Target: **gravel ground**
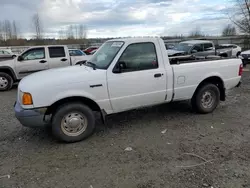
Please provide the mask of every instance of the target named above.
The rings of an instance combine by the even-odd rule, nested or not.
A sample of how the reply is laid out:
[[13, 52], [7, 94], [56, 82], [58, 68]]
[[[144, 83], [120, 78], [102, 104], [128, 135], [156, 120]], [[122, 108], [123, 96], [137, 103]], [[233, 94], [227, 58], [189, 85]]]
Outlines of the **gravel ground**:
[[[60, 188], [68, 187], [97, 188], [154, 188], [183, 188], [207, 187], [222, 188], [231, 188], [250, 187], [250, 115], [249, 111], [250, 99], [250, 72], [244, 72], [242, 87], [229, 91], [227, 101], [220, 104], [213, 114], [201, 115], [193, 113], [188, 102], [181, 102], [117, 114], [108, 118], [108, 124], [112, 127], [104, 128], [99, 122], [96, 134], [88, 139], [79, 143], [69, 144], [58, 143], [51, 135], [50, 131], [42, 129], [31, 129], [22, 127], [14, 117], [13, 106], [16, 95], [16, 89], [8, 92], [0, 93], [0, 102], [1, 106], [0, 117], [0, 188], [18, 187], [27, 188], [47, 187]], [[124, 151], [128, 147], [132, 147], [132, 151]]]

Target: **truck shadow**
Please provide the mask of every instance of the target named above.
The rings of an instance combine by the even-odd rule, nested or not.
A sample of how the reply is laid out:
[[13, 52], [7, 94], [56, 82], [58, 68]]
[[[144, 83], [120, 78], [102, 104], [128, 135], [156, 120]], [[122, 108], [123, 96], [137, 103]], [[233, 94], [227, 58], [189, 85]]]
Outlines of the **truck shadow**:
[[[188, 101], [183, 101], [181, 102], [176, 102], [150, 107], [134, 110], [124, 112], [108, 116], [107, 119], [106, 125], [103, 124], [99, 114], [96, 115], [97, 120], [96, 123], [96, 130], [94, 134], [97, 136], [109, 135], [109, 131], [120, 131], [124, 129], [124, 128], [130, 130], [133, 126], [133, 129], [140, 129], [141, 125], [147, 124], [147, 122], [151, 122], [156, 125], [160, 122], [166, 122], [172, 120], [177, 120], [191, 117], [197, 115], [193, 112], [191, 107]], [[51, 128], [47, 127], [48, 128], [35, 129], [22, 127], [20, 131], [15, 131], [14, 134], [7, 135], [2, 139], [0, 141], [20, 142], [24, 141], [30, 145], [36, 145], [37, 143], [45, 145], [50, 145], [54, 143], [60, 143], [55, 140], [51, 132]], [[145, 126], [151, 126], [150, 124]]]
[[189, 102], [190, 101], [179, 101], [181, 102], [176, 102], [149, 107], [142, 108], [140, 109], [123, 112], [111, 115], [107, 117], [106, 128], [103, 124], [99, 116], [96, 127], [97, 134], [99, 131], [103, 131], [107, 129], [107, 128], [112, 129], [118, 129], [125, 126], [130, 127], [135, 124], [146, 123], [144, 122], [160, 121], [178, 119], [188, 116], [193, 116], [198, 115], [193, 112], [193, 111]]

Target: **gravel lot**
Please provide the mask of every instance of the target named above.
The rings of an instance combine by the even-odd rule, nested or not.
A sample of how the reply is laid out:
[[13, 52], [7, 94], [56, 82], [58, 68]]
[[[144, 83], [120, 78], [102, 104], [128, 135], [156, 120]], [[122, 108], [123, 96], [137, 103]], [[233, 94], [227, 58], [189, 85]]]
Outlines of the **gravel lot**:
[[[108, 118], [108, 124], [113, 127], [105, 128], [99, 123], [95, 134], [85, 141], [72, 144], [62, 144], [53, 139], [49, 130], [31, 129], [22, 127], [14, 117], [13, 106], [16, 95], [16, 89], [8, 92], [0, 93], [0, 188], [18, 187], [27, 188], [47, 187], [60, 188], [68, 187], [87, 188], [117, 188], [162, 188], [193, 188], [198, 187], [231, 188], [250, 187], [250, 115], [249, 111], [250, 99], [250, 72], [244, 72], [242, 87], [233, 90], [228, 93], [227, 101], [222, 103], [213, 114], [201, 115], [193, 113], [188, 102], [183, 102], [170, 104], [118, 114]], [[131, 147], [133, 151], [125, 151], [126, 147]], [[10, 178], [4, 176], [10, 174]]]

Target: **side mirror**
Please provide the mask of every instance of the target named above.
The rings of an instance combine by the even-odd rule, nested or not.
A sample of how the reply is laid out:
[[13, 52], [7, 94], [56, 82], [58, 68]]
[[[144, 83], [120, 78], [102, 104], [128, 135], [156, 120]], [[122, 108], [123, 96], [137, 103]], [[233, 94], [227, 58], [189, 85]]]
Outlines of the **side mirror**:
[[195, 50], [192, 50], [191, 53], [197, 53], [199, 51]]
[[118, 62], [113, 71], [113, 73], [121, 73], [124, 68], [125, 70], [126, 66], [125, 62], [121, 61], [122, 62]]
[[25, 59], [21, 56], [20, 57], [19, 55], [17, 60], [19, 61], [23, 61]]

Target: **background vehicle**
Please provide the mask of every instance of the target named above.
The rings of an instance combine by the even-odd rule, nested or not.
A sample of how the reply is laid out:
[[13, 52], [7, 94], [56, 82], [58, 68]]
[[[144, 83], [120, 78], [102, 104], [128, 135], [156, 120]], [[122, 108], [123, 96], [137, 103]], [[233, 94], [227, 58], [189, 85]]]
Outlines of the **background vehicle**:
[[[93, 55], [91, 59], [82, 66], [76, 66], [39, 72], [31, 75], [22, 80], [18, 87], [18, 94], [15, 106], [15, 112], [18, 119], [24, 126], [33, 127], [45, 126], [50, 123], [54, 135], [60, 140], [68, 142], [72, 142], [79, 141], [86, 138], [91, 135], [95, 127], [95, 120], [94, 111], [100, 112], [102, 118], [105, 123], [105, 115], [158, 104], [191, 99], [192, 106], [198, 113], [210, 113], [215, 109], [221, 100], [225, 100], [225, 90], [233, 88], [240, 84], [242, 69], [242, 63], [240, 59], [228, 59], [220, 60], [214, 59], [182, 61], [180, 64], [172, 64], [167, 54], [163, 40], [159, 38], [128, 38], [126, 39], [116, 39], [105, 42], [99, 50]], [[41, 86], [37, 85], [38, 82]]]
[[242, 61], [243, 65], [245, 66], [250, 63], [250, 50], [248, 50], [241, 52], [241, 54], [239, 56], [239, 57]]
[[96, 50], [92, 50], [89, 54], [89, 55], [93, 55], [98, 49], [94, 49]]
[[69, 52], [70, 56], [85, 56], [86, 54], [82, 51], [78, 49], [69, 49]]
[[100, 47], [94, 46], [90, 46], [92, 47], [89, 47], [82, 51], [84, 52], [88, 55], [94, 50], [98, 49]]
[[214, 42], [203, 40], [189, 40], [191, 41], [187, 41], [181, 42], [178, 44], [172, 49], [168, 50], [168, 53], [169, 57], [174, 56], [187, 55], [192, 54], [196, 56], [200, 56], [215, 55], [215, 47], [213, 43]]
[[175, 45], [173, 44], [167, 43], [169, 44], [165, 44], [167, 50], [170, 49], [174, 49], [175, 47]]
[[212, 41], [202, 40], [191, 40], [189, 41], [185, 41], [178, 44], [172, 49], [169, 49], [168, 51], [169, 57], [186, 55], [203, 56], [216, 55], [224, 57], [232, 57], [232, 50], [227, 48], [221, 48], [223, 47], [218, 48], [217, 49]]
[[4, 49], [0, 49], [0, 60], [5, 59], [13, 58], [17, 56], [9, 50]]
[[86, 61], [92, 56], [83, 55], [85, 56], [70, 56], [67, 46], [60, 46], [38, 46], [30, 48], [17, 57], [13, 59], [11, 59], [0, 61], [0, 79], [3, 82], [0, 82], [0, 91], [4, 91], [8, 90], [12, 88], [13, 83], [18, 81], [24, 77], [32, 73], [49, 69], [54, 68], [69, 66], [75, 65]]
[[238, 57], [240, 54], [242, 49], [240, 48], [242, 47], [232, 44], [220, 44], [222, 45], [218, 45], [217, 49], [227, 49], [232, 51], [232, 57]]
[[76, 49], [69, 49], [69, 53], [71, 57], [71, 60], [74, 62], [83, 63], [90, 59], [92, 54], [88, 55], [86, 55], [83, 51]]

